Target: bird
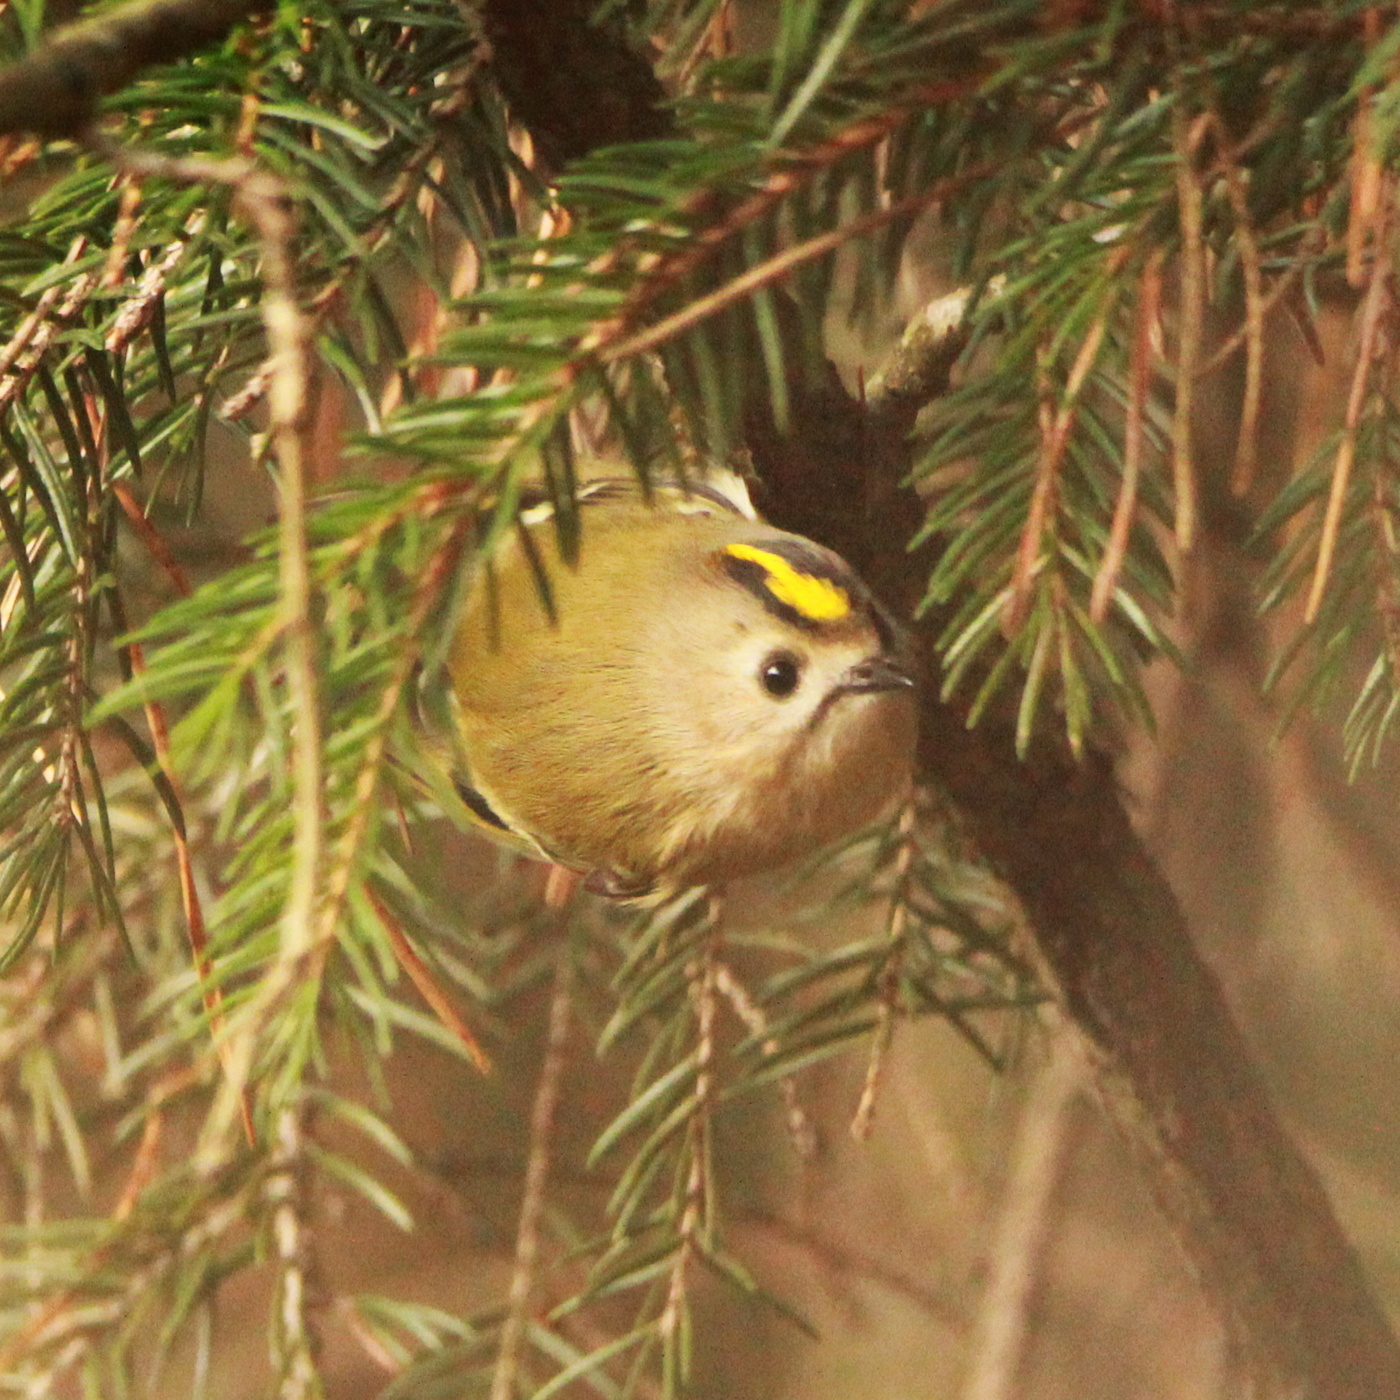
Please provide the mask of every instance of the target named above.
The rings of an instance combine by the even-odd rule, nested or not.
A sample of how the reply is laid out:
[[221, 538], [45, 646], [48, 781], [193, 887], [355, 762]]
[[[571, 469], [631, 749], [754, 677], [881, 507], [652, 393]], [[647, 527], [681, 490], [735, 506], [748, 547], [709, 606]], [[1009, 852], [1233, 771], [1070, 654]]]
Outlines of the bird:
[[634, 479], [596, 478], [578, 491], [577, 550], [565, 549], [548, 503], [521, 513], [521, 528], [478, 564], [465, 589], [446, 662], [452, 781], [469, 822], [505, 844], [583, 877], [586, 888], [618, 899], [642, 899], [765, 873], [860, 830], [900, 803], [910, 786], [917, 713], [914, 670], [901, 632], [845, 560], [829, 549], [758, 519], [740, 479], [726, 473], [701, 481], [641, 485]]

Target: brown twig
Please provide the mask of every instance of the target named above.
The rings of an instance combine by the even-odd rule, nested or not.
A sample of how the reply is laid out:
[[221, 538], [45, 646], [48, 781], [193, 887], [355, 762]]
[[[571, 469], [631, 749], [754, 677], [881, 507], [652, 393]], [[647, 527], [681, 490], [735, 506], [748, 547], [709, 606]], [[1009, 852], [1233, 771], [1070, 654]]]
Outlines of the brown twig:
[[[194, 873], [193, 860], [183, 814], [185, 805], [170, 749], [169, 728], [164, 706], [157, 700], [144, 696], [142, 702], [156, 762], [165, 781], [168, 804], [172, 804], [171, 825], [187, 940], [220, 1062], [227, 1076], [237, 1072], [226, 1038], [222, 991], [215, 979], [208, 949], [207, 929]], [[190, 584], [166, 544], [123, 483], [113, 482], [108, 487], [154, 559], [163, 567], [182, 597], [191, 595]], [[245, 1086], [240, 1086], [239, 1106], [244, 1132], [250, 1145], [256, 1141], [250, 1100]], [[134, 640], [122, 647], [134, 679], [145, 674], [144, 650]], [[125, 628], [118, 603], [113, 603], [119, 614], [118, 627]]]
[[926, 190], [781, 251], [730, 280], [710, 294], [688, 302], [683, 309], [637, 332], [614, 339], [609, 336], [624, 322], [622, 318], [599, 327], [582, 344], [598, 363], [608, 364], [642, 355], [784, 277], [802, 264], [830, 254], [852, 240], [861, 238], [896, 220], [919, 211], [945, 198], [951, 187], [967, 178], [963, 175], [935, 183]]
[[[147, 267], [136, 290], [122, 305], [109, 328], [104, 344], [109, 352], [118, 353], [126, 348], [153, 319], [164, 293], [168, 278], [187, 249], [189, 238], [196, 235], [203, 220], [201, 214], [189, 225], [186, 236], [173, 241], [158, 258]], [[140, 192], [140, 185], [134, 181], [126, 186], [126, 190]], [[118, 246], [114, 237], [114, 251]]]
[[1244, 341], [1246, 355], [1244, 391], [1242, 396], [1235, 457], [1230, 479], [1230, 489], [1237, 497], [1247, 494], [1253, 485], [1258, 449], [1258, 421], [1262, 398], [1264, 346], [1264, 308], [1263, 281], [1259, 248], [1250, 214], [1244, 175], [1239, 164], [1239, 156], [1230, 143], [1227, 130], [1217, 114], [1211, 113], [1227, 194], [1233, 217], [1233, 234], [1242, 274], [1245, 300]]
[[[1358, 289], [1366, 285], [1365, 253], [1369, 244], [1377, 257], [1381, 257], [1383, 165], [1374, 130], [1375, 89], [1369, 88], [1359, 96], [1353, 129], [1349, 210], [1346, 232], [1345, 276], [1351, 287]], [[1367, 53], [1373, 51], [1381, 36], [1381, 18], [1378, 6], [1369, 6], [1363, 13], [1363, 37]]]
[[142, 194], [140, 183], [129, 175], [119, 176], [120, 195], [117, 215], [101, 281], [102, 287], [110, 289], [120, 286], [127, 274], [126, 264], [129, 253], [130, 240], [136, 228], [136, 214]]
[[1178, 350], [1175, 378], [1175, 403], [1171, 433], [1173, 478], [1176, 498], [1176, 545], [1183, 554], [1190, 551], [1195, 541], [1197, 511], [1195, 473], [1191, 442], [1196, 368], [1202, 340], [1206, 283], [1205, 251], [1203, 237], [1203, 197], [1195, 167], [1195, 153], [1206, 117], [1191, 123], [1186, 112], [1184, 92], [1178, 89], [1172, 110], [1172, 135], [1181, 245], [1181, 263]]
[[190, 596], [192, 589], [187, 576], [164, 539], [156, 529], [127, 486], [120, 482], [112, 482], [109, 488], [121, 507], [124, 514], [151, 556], [166, 574], [182, 598]]
[[545, 1047], [531, 1110], [526, 1168], [518, 1222], [513, 1266], [490, 1391], [490, 1400], [513, 1400], [541, 1250], [541, 1232], [553, 1145], [554, 1121], [565, 1071], [572, 1018], [575, 953], [567, 936], [560, 937], [549, 1011]]
[[[1042, 441], [1030, 507], [1021, 537], [1003, 614], [1002, 627], [1009, 636], [1019, 631], [1027, 616], [1047, 523], [1053, 511], [1060, 471], [1077, 414], [1079, 396], [1098, 355], [1116, 299], [1116, 291], [1107, 295], [1075, 357], [1058, 408], [1052, 408], [1044, 398], [1041, 416]], [[1126, 244], [1115, 250], [1110, 271], [1116, 271], [1127, 254]]]
[[26, 132], [49, 136], [76, 136], [92, 121], [100, 95], [120, 90], [147, 66], [186, 57], [222, 38], [233, 25], [253, 13], [269, 7], [269, 0], [141, 0], [57, 30], [38, 50], [0, 71], [0, 133]]
[[[1304, 621], [1309, 623], [1316, 619], [1330, 574], [1357, 444], [1357, 435], [1363, 408], [1372, 382], [1373, 362], [1382, 321], [1392, 308], [1391, 269], [1379, 247], [1372, 263], [1370, 285], [1360, 311], [1360, 324], [1356, 356], [1341, 437], [1333, 467], [1330, 489], [1322, 526], [1314, 572], [1304, 611]], [[1384, 207], [1389, 210], [1390, 200], [1388, 192]]]
[[1135, 307], [1124, 437], [1123, 475], [1105, 550], [1091, 590], [1090, 618], [1097, 626], [1106, 618], [1126, 554], [1135, 513], [1144, 437], [1145, 412], [1150, 380], [1153, 337], [1160, 314], [1163, 250], [1157, 249], [1149, 255], [1140, 280]]
[[281, 1362], [277, 1393], [280, 1400], [315, 1400], [323, 1394], [316, 1364], [319, 1341], [313, 1319], [316, 1268], [312, 1247], [312, 1232], [307, 1229], [308, 1189], [305, 1145], [306, 1107], [299, 1105], [283, 1108], [276, 1119], [271, 1162], [264, 1193], [271, 1208], [272, 1241], [278, 1268], [275, 1326]]
[[134, 1161], [121, 1195], [113, 1211], [113, 1219], [120, 1221], [128, 1217], [155, 1173], [164, 1124], [164, 1115], [161, 1109], [153, 1107], [148, 1111]]
[[[942, 81], [912, 91], [906, 100], [874, 117], [860, 119], [822, 143], [801, 151], [783, 151], [775, 160], [775, 167], [754, 193], [738, 203], [722, 218], [699, 230], [682, 250], [653, 261], [616, 318], [616, 328], [603, 334], [604, 341], [621, 338], [630, 329], [645, 320], [650, 306], [693, 275], [734, 238], [763, 219], [804, 184], [861, 149], [876, 146], [912, 116], [974, 92], [983, 75], [970, 73], [956, 80]], [[635, 251], [634, 241], [624, 239], [590, 265], [591, 274], [601, 277], [620, 268]], [[715, 191], [705, 188], [684, 200], [678, 212], [682, 220], [701, 216], [715, 203]], [[980, 179], [991, 167], [980, 167], [972, 176]]]
[[1073, 1105], [1086, 1080], [1077, 1033], [1066, 1024], [1055, 1030], [1049, 1062], [1033, 1084], [1021, 1119], [989, 1261], [988, 1276], [979, 1311], [977, 1330], [961, 1400], [1010, 1400], [1018, 1394], [1017, 1376], [1028, 1333], [1033, 1296], [1051, 1233], [1053, 1197], [1063, 1169]]
[[[184, 807], [177, 774], [170, 754], [169, 731], [163, 706], [156, 700], [143, 699], [143, 707], [157, 763], [166, 782], [170, 801], [175, 804], [171, 829], [187, 940], [220, 1063], [231, 1080], [237, 1072], [225, 1031], [222, 989], [215, 980], [209, 951], [207, 930], [195, 875], [191, 850], [182, 815]], [[239, 1107], [245, 1136], [250, 1145], [257, 1141], [246, 1084], [239, 1083]], [[124, 648], [134, 678], [145, 672], [144, 653], [139, 643], [129, 641]]]
[[914, 831], [916, 816], [916, 805], [912, 794], [900, 814], [898, 829], [900, 844], [894, 867], [894, 880], [886, 923], [886, 942], [889, 952], [879, 977], [879, 1004], [863, 1086], [850, 1126], [851, 1137], [858, 1142], [866, 1141], [871, 1134], [878, 1089], [885, 1069], [898, 1011], [904, 940], [909, 911], [907, 899], [910, 873], [915, 849]]
[[696, 1024], [696, 1071], [693, 1108], [687, 1140], [691, 1152], [676, 1251], [671, 1266], [665, 1303], [657, 1325], [663, 1341], [672, 1342], [680, 1329], [686, 1306], [689, 1273], [703, 1236], [708, 1235], [711, 1206], [707, 1186], [714, 1080], [717, 947], [720, 915], [718, 901], [712, 898], [709, 911], [710, 927], [697, 957], [686, 967]]
[[411, 944], [397, 922], [378, 895], [370, 888], [366, 894], [388, 937], [396, 958], [442, 1025], [457, 1038], [478, 1070], [484, 1074], [491, 1071], [491, 1063], [474, 1034]]
[[[750, 996], [747, 989], [726, 963], [717, 961], [715, 969], [715, 989], [725, 998], [752, 1035], [756, 1037], [765, 1056], [777, 1054], [781, 1047], [769, 1032], [768, 1022], [763, 1010]], [[817, 1149], [816, 1132], [799, 1098], [795, 1077], [786, 1074], [778, 1081], [784, 1104], [787, 1129], [795, 1150], [804, 1158], [813, 1158]]]

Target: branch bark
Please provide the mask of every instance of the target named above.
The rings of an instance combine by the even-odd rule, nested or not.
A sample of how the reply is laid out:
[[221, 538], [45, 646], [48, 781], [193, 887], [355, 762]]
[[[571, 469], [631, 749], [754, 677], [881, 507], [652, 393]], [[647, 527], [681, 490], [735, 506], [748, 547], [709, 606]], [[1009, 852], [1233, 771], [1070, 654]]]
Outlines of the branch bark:
[[[934, 684], [925, 686], [919, 754], [921, 775], [949, 793], [983, 856], [1023, 905], [1058, 997], [1092, 1050], [1101, 1098], [1147, 1168], [1164, 1214], [1235, 1338], [1263, 1393], [1293, 1385], [1315, 1400], [1367, 1400], [1400, 1393], [1400, 1350], [1315, 1173], [1283, 1130], [1213, 974], [1196, 952], [1179, 905], [1130, 824], [1108, 755], [1092, 752], [1077, 762], [1059, 732], [1041, 736], [1024, 762], [1015, 757], [1014, 725], [987, 718], [970, 731], [960, 706], [940, 702]], [[908, 468], [909, 404], [877, 394], [863, 406], [830, 373], [793, 394], [793, 435], [781, 437], [761, 411], [751, 421], [750, 444], [768, 490], [760, 505], [769, 519], [837, 547], [905, 616], [921, 595], [928, 562], [903, 548], [923, 518], [918, 499], [898, 486]]]
[[77, 136], [96, 116], [98, 97], [121, 89], [149, 66], [184, 58], [223, 38], [233, 25], [251, 14], [272, 8], [272, 0], [140, 0], [130, 5], [60, 29], [35, 52], [0, 71], [0, 134], [29, 133], [51, 137]]

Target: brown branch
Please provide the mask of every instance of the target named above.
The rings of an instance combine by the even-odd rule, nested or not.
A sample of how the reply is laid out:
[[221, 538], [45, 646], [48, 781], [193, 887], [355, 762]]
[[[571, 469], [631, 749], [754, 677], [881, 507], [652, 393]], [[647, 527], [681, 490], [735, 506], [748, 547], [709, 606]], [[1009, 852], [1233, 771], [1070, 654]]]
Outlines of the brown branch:
[[551, 1159], [553, 1155], [554, 1124], [564, 1076], [572, 1021], [576, 953], [566, 931], [568, 894], [554, 890], [561, 927], [556, 966], [548, 1016], [545, 1048], [531, 1110], [528, 1150], [506, 1314], [502, 1325], [489, 1400], [513, 1400], [537, 1273]]
[[[126, 173], [227, 187], [234, 195], [234, 206], [255, 232], [262, 256], [262, 315], [269, 361], [269, 426], [279, 465], [279, 632], [282, 640], [292, 724], [291, 758], [294, 820], [291, 880], [281, 915], [278, 955], [221, 1054], [239, 1108], [246, 1106], [245, 1086], [264, 1016], [326, 954], [327, 940], [317, 938], [316, 910], [321, 898], [324, 857], [322, 794], [322, 746], [315, 635], [311, 618], [312, 589], [305, 521], [312, 385], [310, 323], [299, 307], [292, 246], [296, 211], [281, 180], [243, 157], [174, 159], [140, 149], [121, 147], [94, 133], [90, 141]], [[210, 1142], [227, 1115], [218, 1104], [207, 1121], [205, 1142]]]
[[1382, 321], [1392, 302], [1390, 286], [1391, 272], [1388, 260], [1378, 252], [1372, 265], [1370, 286], [1361, 310], [1358, 344], [1341, 439], [1335, 459], [1313, 576], [1304, 611], [1304, 622], [1312, 622], [1319, 611], [1330, 573], [1357, 445], [1357, 436], [1363, 408], [1372, 383], [1373, 360]]
[[463, 1046], [476, 1068], [483, 1074], [490, 1073], [491, 1064], [475, 1035], [435, 979], [383, 902], [373, 890], [368, 890], [368, 898], [387, 934], [396, 959], [443, 1026], [451, 1032]]
[[1017, 1374], [1026, 1348], [1035, 1288], [1043, 1272], [1045, 1255], [1052, 1236], [1052, 1213], [1057, 1187], [1065, 1169], [1073, 1105], [1087, 1080], [1078, 1036], [1072, 1028], [1056, 1026], [1049, 1061], [1034, 1081], [1021, 1116], [989, 1260], [988, 1278], [979, 1309], [978, 1326], [961, 1400], [1009, 1400], [1017, 1394]]
[[696, 1073], [692, 1115], [688, 1132], [690, 1159], [684, 1193], [684, 1202], [664, 1306], [658, 1322], [658, 1332], [669, 1345], [678, 1337], [687, 1303], [689, 1273], [703, 1239], [707, 1244], [713, 1206], [707, 1191], [708, 1168], [714, 1091], [715, 1027], [717, 1007], [716, 954], [720, 928], [719, 902], [712, 897], [708, 912], [709, 928], [698, 955], [685, 969], [696, 1023], [695, 1059]]
[[[1023, 906], [1057, 996], [1092, 1047], [1101, 1097], [1144, 1161], [1166, 1217], [1261, 1383], [1282, 1377], [1318, 1400], [1365, 1400], [1400, 1394], [1400, 1350], [1314, 1172], [1283, 1130], [1213, 975], [1194, 948], [1179, 905], [1130, 824], [1110, 758], [1092, 751], [1076, 760], [1062, 734], [1041, 735], [1018, 761], [1013, 720], [990, 715], [969, 731], [962, 708], [940, 702], [929, 684], [922, 709], [918, 772], [949, 795], [971, 840]], [[831, 375], [803, 387], [791, 413], [797, 436], [780, 436], [760, 405], [750, 416], [749, 443], [766, 487], [765, 513], [779, 525], [820, 539], [843, 552], [883, 597], [908, 613], [923, 594], [928, 562], [903, 548], [924, 520], [918, 496], [890, 487], [876, 516], [866, 511], [873, 478], [897, 484], [909, 469], [904, 434], [885, 432]]]
[[1106, 549], [1091, 590], [1090, 619], [1099, 626], [1107, 615], [1126, 554], [1135, 512], [1144, 436], [1144, 423], [1151, 367], [1152, 342], [1160, 311], [1163, 253], [1159, 248], [1150, 255], [1142, 274], [1134, 315], [1133, 341], [1130, 356], [1127, 411], [1125, 416], [1123, 474]]
[[850, 1134], [858, 1143], [867, 1140], [872, 1130], [877, 1096], [892, 1042], [895, 1018], [899, 1008], [899, 995], [903, 956], [903, 944], [908, 918], [908, 889], [915, 847], [914, 830], [916, 815], [915, 799], [910, 795], [899, 818], [900, 847], [895, 861], [894, 882], [886, 924], [886, 943], [890, 951], [879, 977], [879, 1006], [862, 1090], [850, 1126]]
[[[781, 1047], [771, 1033], [766, 1015], [728, 965], [719, 960], [715, 968], [715, 986], [753, 1036], [757, 1038], [764, 1055], [770, 1057], [778, 1053]], [[784, 1104], [788, 1134], [799, 1156], [810, 1159], [815, 1155], [818, 1145], [816, 1131], [799, 1099], [795, 1077], [785, 1074], [778, 1080]]]
[[1239, 154], [1231, 145], [1223, 122], [1212, 113], [1226, 189], [1233, 216], [1233, 232], [1242, 273], [1245, 299], [1244, 325], [1246, 358], [1245, 381], [1230, 488], [1237, 497], [1247, 494], [1253, 484], [1258, 450], [1258, 423], [1262, 390], [1264, 349], [1264, 299], [1260, 252], [1250, 214], [1244, 176], [1239, 163]]
[[[1365, 256], [1368, 245], [1373, 246], [1376, 256], [1381, 254], [1382, 161], [1376, 138], [1374, 117], [1375, 87], [1370, 87], [1360, 96], [1354, 122], [1349, 207], [1345, 241], [1346, 253], [1345, 265], [1346, 279], [1351, 287], [1359, 289], [1366, 284]], [[1363, 13], [1364, 41], [1369, 54], [1381, 38], [1381, 19], [1378, 7], [1370, 6]]]
[[924, 191], [788, 248], [739, 274], [711, 293], [689, 302], [683, 309], [658, 322], [621, 339], [608, 339], [607, 330], [624, 326], [623, 317], [600, 333], [603, 344], [591, 336], [585, 347], [594, 351], [599, 362], [605, 364], [635, 357], [656, 348], [703, 321], [785, 277], [798, 266], [836, 251], [847, 243], [934, 204], [965, 177], [960, 176], [936, 183]]
[[53, 137], [76, 136], [93, 120], [99, 97], [124, 87], [149, 66], [188, 57], [222, 38], [234, 24], [253, 13], [271, 8], [270, 0], [139, 0], [122, 8], [60, 29], [39, 50], [0, 71], [0, 134], [23, 132]]
[[1176, 398], [1171, 431], [1173, 476], [1176, 496], [1176, 545], [1184, 554], [1192, 548], [1196, 532], [1196, 489], [1191, 441], [1196, 369], [1201, 347], [1206, 289], [1206, 270], [1203, 231], [1203, 196], [1195, 167], [1195, 154], [1204, 118], [1190, 124], [1183, 106], [1185, 96], [1178, 88], [1172, 111], [1172, 136], [1178, 197], [1181, 252], [1178, 347], [1175, 381]]
[[[1060, 471], [1077, 415], [1079, 394], [1099, 354], [1114, 300], [1111, 293], [1099, 310], [1077, 354], [1069, 374], [1060, 406], [1052, 412], [1047, 401], [1041, 416], [1043, 442], [1036, 468], [1036, 479], [1026, 523], [1021, 536], [1002, 620], [1004, 632], [1012, 636], [1020, 630], [1030, 609], [1032, 588], [1040, 557], [1042, 540], [1055, 506]], [[1126, 252], [1126, 244], [1117, 253]]]
[[128, 521], [154, 560], [163, 570], [181, 596], [188, 597], [192, 591], [188, 578], [163, 536], [157, 531], [128, 488], [123, 483], [113, 482], [109, 488], [121, 507]]

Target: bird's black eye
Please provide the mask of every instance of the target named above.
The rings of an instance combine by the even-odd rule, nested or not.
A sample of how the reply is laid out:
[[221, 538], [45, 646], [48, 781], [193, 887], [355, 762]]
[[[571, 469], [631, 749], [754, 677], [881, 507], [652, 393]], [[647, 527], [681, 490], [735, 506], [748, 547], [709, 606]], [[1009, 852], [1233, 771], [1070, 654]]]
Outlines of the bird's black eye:
[[800, 658], [788, 651], [778, 651], [769, 655], [760, 666], [759, 679], [765, 691], [775, 699], [786, 699], [795, 692], [799, 684], [802, 664]]

